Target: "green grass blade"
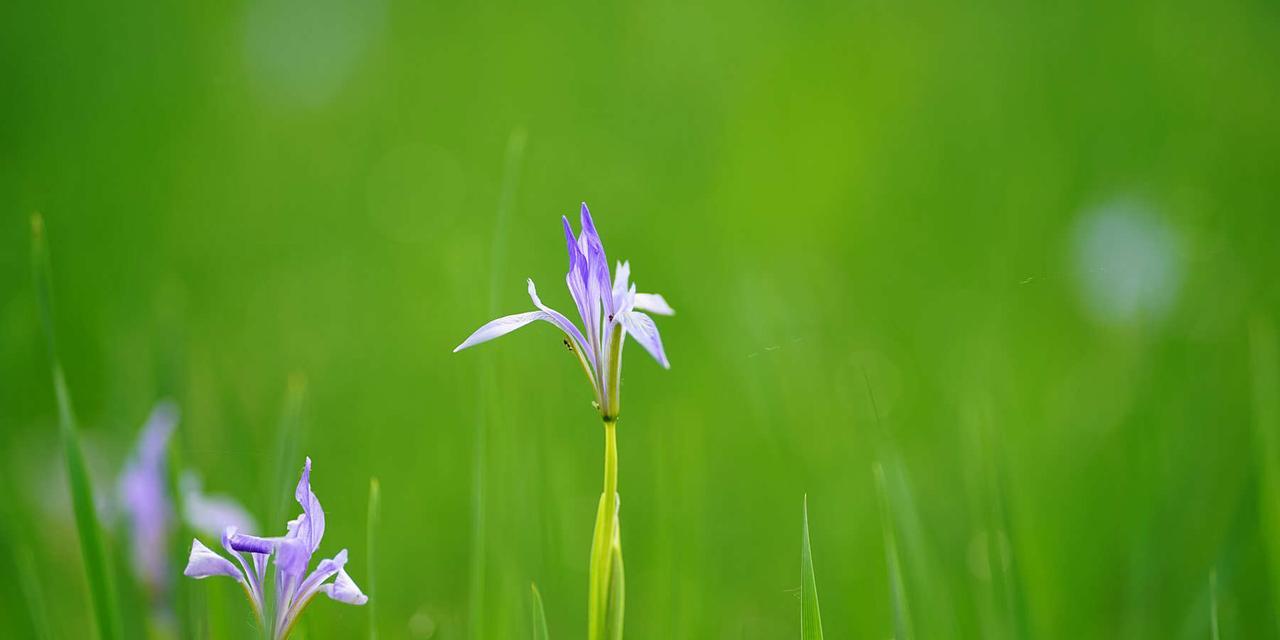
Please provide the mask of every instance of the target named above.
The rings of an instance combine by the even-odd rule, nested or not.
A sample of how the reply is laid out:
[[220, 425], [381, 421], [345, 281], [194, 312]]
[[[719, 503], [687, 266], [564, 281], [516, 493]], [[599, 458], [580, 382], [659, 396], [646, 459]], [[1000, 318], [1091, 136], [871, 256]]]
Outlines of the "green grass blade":
[[275, 501], [270, 506], [271, 522], [279, 522], [291, 519], [287, 516], [294, 494], [294, 488], [302, 462], [298, 457], [298, 444], [303, 421], [307, 382], [305, 376], [300, 373], [294, 373], [288, 377], [286, 393], [277, 434], [275, 472], [270, 499]]
[[889, 576], [894, 619], [894, 632], [896, 640], [909, 640], [913, 639], [911, 620], [906, 593], [906, 587], [900, 562], [892, 513], [889, 502], [884, 470], [880, 462], [875, 462], [873, 468], [879, 503], [886, 558]]
[[53, 637], [50, 628], [48, 613], [40, 583], [34, 555], [30, 549], [24, 546], [15, 549], [14, 553], [20, 591], [23, 599], [22, 606], [28, 611], [34, 637], [38, 640], [49, 640]]
[[1273, 325], [1262, 319], [1254, 319], [1250, 332], [1250, 344], [1253, 384], [1254, 423], [1260, 482], [1259, 509], [1262, 530], [1268, 545], [1268, 559], [1273, 603], [1271, 608], [1276, 624], [1280, 629], [1280, 370], [1280, 354]]
[[378, 636], [376, 610], [377, 603], [375, 574], [377, 530], [380, 524], [381, 510], [380, 483], [375, 477], [370, 479], [367, 521], [366, 543], [367, 551], [365, 584], [368, 586], [365, 590], [368, 600], [369, 640], [376, 640]]
[[59, 428], [68, 477], [68, 483], [91, 599], [93, 613], [99, 637], [105, 640], [113, 640], [120, 637], [120, 627], [109, 559], [95, 509], [93, 490], [83, 456], [71, 401], [57, 352], [53, 319], [51, 269], [42, 219], [37, 215], [32, 217], [32, 261], [38, 310], [46, 339], [59, 417]]
[[818, 597], [812, 559], [807, 508], [807, 494], [803, 500], [802, 555], [801, 577], [802, 581], [801, 600], [802, 607], [801, 630], [802, 640], [821, 640], [823, 635]]
[[1217, 574], [1216, 569], [1210, 572], [1209, 584], [1210, 600], [1210, 622], [1211, 640], [1220, 640], [1218, 600], [1217, 591]]
[[549, 633], [541, 595], [535, 583], [531, 583], [532, 601], [532, 612], [533, 640], [549, 640]]
[[623, 636], [625, 601], [625, 585], [623, 561], [617, 526], [615, 519], [614, 540], [611, 557], [610, 584], [608, 602], [606, 613], [606, 637], [612, 640], [621, 640]]
[[[488, 570], [487, 520], [488, 516], [487, 470], [489, 425], [500, 418], [491, 407], [493, 397], [497, 395], [497, 373], [491, 359], [483, 357], [478, 371], [476, 424], [473, 434], [473, 458], [471, 496], [471, 548], [469, 553], [468, 594], [468, 637], [474, 640], [486, 637], [486, 581]], [[506, 279], [505, 262], [508, 236], [506, 229], [519, 181], [520, 171], [527, 137], [524, 129], [518, 128], [511, 132], [504, 154], [503, 166], [490, 251], [490, 277], [488, 315], [497, 315], [500, 304], [498, 292]]]

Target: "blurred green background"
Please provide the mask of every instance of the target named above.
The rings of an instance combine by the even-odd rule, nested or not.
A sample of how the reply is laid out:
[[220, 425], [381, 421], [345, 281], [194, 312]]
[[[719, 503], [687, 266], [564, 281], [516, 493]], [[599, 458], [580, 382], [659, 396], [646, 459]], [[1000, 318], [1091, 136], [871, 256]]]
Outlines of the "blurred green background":
[[[450, 349], [490, 317], [530, 309], [523, 278], [534, 277], [546, 302], [569, 312], [560, 217], [589, 202], [611, 258], [630, 259], [640, 290], [662, 292], [680, 314], [658, 321], [673, 367], [665, 372], [633, 345], [628, 350], [619, 438], [629, 638], [786, 638], [799, 636], [801, 499], [807, 492], [817, 579], [828, 638], [890, 638], [893, 614], [872, 462], [881, 461], [918, 638], [1209, 638], [1212, 573], [1222, 637], [1277, 637], [1280, 588], [1280, 361], [1274, 341], [1280, 301], [1280, 6], [1273, 2], [855, 2], [435, 3], [394, 0], [96, 4], [21, 0], [0, 5], [0, 448], [8, 526], [0, 528], [0, 571], [10, 577], [29, 548], [56, 637], [86, 637], [91, 621], [57, 442], [55, 406], [30, 284], [28, 217], [43, 213], [50, 238], [60, 346], [92, 468], [110, 484], [154, 401], [172, 396], [184, 411], [173, 450], [214, 491], [238, 496], [264, 522], [289, 488], [276, 485], [278, 430], [291, 375], [307, 384], [297, 454], [315, 459], [314, 487], [329, 515], [323, 554], [350, 547], [352, 577], [367, 588], [365, 517], [369, 477], [380, 478], [384, 505], [373, 595], [383, 636], [398, 638], [528, 638], [530, 581], [542, 589], [553, 638], [584, 634], [589, 540], [600, 483], [602, 434], [579, 371], [545, 324], [457, 355]], [[214, 637], [242, 637], [250, 613], [231, 582], [206, 580], [188, 591], [207, 608]], [[309, 607], [301, 633], [314, 638], [359, 637], [369, 611], [323, 600]], [[20, 580], [0, 579], [0, 627], [21, 638], [33, 632]]]

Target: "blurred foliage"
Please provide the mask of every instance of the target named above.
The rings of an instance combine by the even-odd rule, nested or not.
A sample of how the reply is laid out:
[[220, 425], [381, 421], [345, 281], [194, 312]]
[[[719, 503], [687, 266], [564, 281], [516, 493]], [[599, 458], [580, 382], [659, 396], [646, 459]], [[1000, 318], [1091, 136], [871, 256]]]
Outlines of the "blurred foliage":
[[[546, 325], [458, 355], [449, 351], [491, 314], [528, 310], [524, 277], [534, 277], [549, 305], [568, 309], [560, 216], [590, 202], [611, 258], [630, 259], [641, 290], [662, 292], [680, 314], [659, 323], [673, 366], [669, 372], [628, 348], [619, 444], [630, 638], [781, 638], [799, 633], [798, 503], [808, 493], [828, 638], [890, 637], [893, 605], [872, 464], [882, 462], [912, 626], [918, 637], [1208, 637], [1213, 608], [1223, 637], [1278, 637], [1267, 514], [1274, 514], [1276, 388], [1253, 377], [1274, 370], [1249, 336], [1275, 334], [1280, 266], [1280, 6], [1273, 2], [856, 2], [468, 4], [364, 0], [96, 4], [18, 0], [0, 11], [0, 474], [7, 524], [0, 527], [0, 573], [37, 577], [54, 637], [83, 637], [92, 625], [57, 442], [57, 413], [29, 276], [28, 218], [43, 213], [51, 246], [59, 344], [91, 471], [108, 488], [152, 403], [167, 395], [183, 407], [177, 449], [210, 490], [239, 496], [264, 522], [278, 510], [282, 414], [292, 375], [307, 380], [290, 473], [311, 455], [314, 487], [330, 516], [322, 554], [350, 547], [352, 578], [362, 580], [369, 477], [383, 485], [377, 544], [378, 624], [385, 637], [467, 638], [468, 620], [483, 620], [483, 638], [528, 637], [530, 581], [545, 593], [549, 626], [564, 638], [584, 628], [591, 522], [599, 493], [601, 432], [576, 365]], [[250, 613], [232, 583], [190, 589], [213, 637], [241, 637]], [[319, 600], [303, 620], [306, 637], [357, 637], [368, 627], [367, 611]], [[21, 580], [0, 580], [0, 628], [34, 634]], [[1124, 295], [1159, 297], [1099, 316], [1080, 278], [1099, 272]], [[496, 224], [508, 139], [518, 129], [528, 134], [508, 217]], [[1089, 229], [1119, 229], [1139, 242], [1080, 246]], [[1120, 224], [1082, 224], [1119, 206]], [[1127, 268], [1135, 250], [1157, 256]]]

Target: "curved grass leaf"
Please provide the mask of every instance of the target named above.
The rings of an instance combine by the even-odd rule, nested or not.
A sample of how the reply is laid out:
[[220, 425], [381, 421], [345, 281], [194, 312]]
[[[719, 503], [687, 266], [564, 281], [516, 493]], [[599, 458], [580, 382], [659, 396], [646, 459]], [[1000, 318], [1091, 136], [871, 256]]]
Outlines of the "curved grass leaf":
[[894, 617], [894, 631], [896, 640], [911, 640], [913, 636], [905, 584], [899, 558], [892, 513], [890, 508], [884, 470], [880, 462], [873, 463], [873, 469], [879, 501], [886, 558], [889, 576]]
[[611, 555], [611, 562], [609, 600], [606, 612], [606, 637], [612, 640], [622, 640], [623, 634], [625, 592], [624, 569], [617, 525], [615, 520], [614, 542]]
[[549, 640], [549, 634], [542, 599], [539, 591], [535, 583], [531, 583], [532, 601], [532, 606], [533, 640]]
[[366, 545], [367, 549], [366, 568], [366, 589], [370, 640], [376, 640], [378, 636], [377, 630], [376, 605], [377, 599], [375, 595], [376, 591], [375, 571], [376, 557], [375, 553], [377, 530], [380, 524], [381, 499], [380, 494], [380, 485], [379, 480], [375, 477], [370, 479], [368, 504]]
[[1211, 640], [1220, 640], [1218, 603], [1217, 590], [1217, 575], [1216, 568], [1210, 572], [1209, 587], [1210, 585], [1210, 620]]
[[803, 503], [803, 518], [802, 559], [801, 575], [802, 581], [801, 599], [802, 603], [801, 636], [803, 640], [822, 640], [823, 634], [812, 559], [807, 510], [807, 494]]
[[53, 319], [51, 271], [42, 218], [36, 215], [31, 218], [32, 234], [32, 262], [38, 310], [46, 339], [59, 417], [59, 427], [76, 525], [87, 577], [93, 613], [99, 637], [103, 640], [114, 640], [120, 636], [120, 627], [108, 556], [97, 517], [93, 492], [80, 444], [77, 426], [63, 371], [57, 353]]
[[53, 637], [50, 627], [48, 613], [39, 579], [33, 552], [28, 547], [14, 548], [19, 590], [23, 599], [23, 607], [28, 611], [34, 637], [40, 640], [49, 640]]
[[1269, 549], [1268, 564], [1273, 602], [1272, 609], [1276, 626], [1280, 628], [1280, 396], [1277, 391], [1280, 387], [1280, 350], [1274, 328], [1269, 319], [1255, 318], [1251, 324], [1249, 337], [1253, 386], [1254, 430], [1259, 482], [1259, 511], [1262, 530]]

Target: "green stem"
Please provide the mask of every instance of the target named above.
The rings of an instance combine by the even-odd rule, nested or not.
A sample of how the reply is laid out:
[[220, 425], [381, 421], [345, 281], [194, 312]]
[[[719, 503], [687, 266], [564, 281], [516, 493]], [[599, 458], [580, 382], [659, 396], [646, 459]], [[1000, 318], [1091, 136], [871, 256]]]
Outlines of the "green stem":
[[[615, 549], [620, 561], [621, 555], [617, 525], [618, 498], [617, 493], [617, 468], [616, 421], [605, 420], [604, 424], [605, 432], [605, 461], [603, 491], [598, 508], [591, 557], [589, 595], [589, 640], [602, 640], [612, 635], [607, 632], [610, 625], [611, 591], [621, 591], [613, 588], [613, 570]], [[620, 615], [615, 619], [620, 628]], [[621, 593], [616, 596], [620, 605]]]

